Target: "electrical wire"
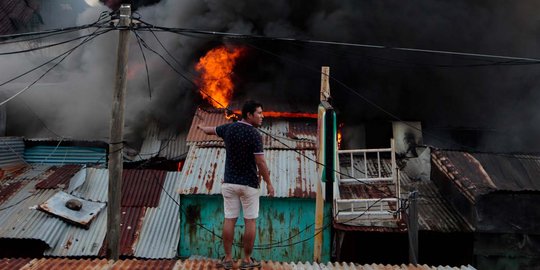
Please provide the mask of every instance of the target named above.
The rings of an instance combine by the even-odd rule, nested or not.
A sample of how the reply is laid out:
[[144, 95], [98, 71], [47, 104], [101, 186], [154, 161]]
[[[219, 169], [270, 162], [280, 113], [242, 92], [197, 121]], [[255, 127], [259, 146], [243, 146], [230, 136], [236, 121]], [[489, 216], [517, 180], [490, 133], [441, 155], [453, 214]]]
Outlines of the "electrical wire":
[[150, 82], [150, 79], [147, 61], [141, 43], [141, 38], [137, 32], [133, 30], [131, 31], [134, 33], [143, 58], [145, 66], [147, 80], [147, 84], [149, 93], [149, 97], [151, 100], [152, 94]]

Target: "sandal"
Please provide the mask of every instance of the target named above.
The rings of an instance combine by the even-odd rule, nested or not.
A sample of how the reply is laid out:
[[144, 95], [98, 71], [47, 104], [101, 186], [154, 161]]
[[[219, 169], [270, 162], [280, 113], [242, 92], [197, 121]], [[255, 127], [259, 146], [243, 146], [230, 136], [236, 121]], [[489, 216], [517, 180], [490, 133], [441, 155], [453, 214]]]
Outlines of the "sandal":
[[240, 269], [249, 269], [259, 267], [261, 266], [261, 264], [260, 262], [255, 260], [255, 259], [251, 257], [251, 259], [250, 257], [251, 262], [246, 262], [242, 260], [240, 267]]
[[225, 261], [225, 257], [222, 257], [221, 261], [217, 262], [216, 265], [217, 268], [232, 269], [233, 267], [233, 261]]

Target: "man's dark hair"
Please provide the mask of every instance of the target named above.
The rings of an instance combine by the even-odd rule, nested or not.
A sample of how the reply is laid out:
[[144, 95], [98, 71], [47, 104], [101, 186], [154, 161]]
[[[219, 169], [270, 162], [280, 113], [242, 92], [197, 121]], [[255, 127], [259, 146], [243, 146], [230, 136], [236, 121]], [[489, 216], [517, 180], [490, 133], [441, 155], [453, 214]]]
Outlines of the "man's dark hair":
[[250, 101], [246, 101], [242, 108], [242, 118], [245, 119], [247, 118], [248, 113], [249, 113], [253, 114], [259, 106], [262, 110], [262, 104], [252, 100], [248, 100]]

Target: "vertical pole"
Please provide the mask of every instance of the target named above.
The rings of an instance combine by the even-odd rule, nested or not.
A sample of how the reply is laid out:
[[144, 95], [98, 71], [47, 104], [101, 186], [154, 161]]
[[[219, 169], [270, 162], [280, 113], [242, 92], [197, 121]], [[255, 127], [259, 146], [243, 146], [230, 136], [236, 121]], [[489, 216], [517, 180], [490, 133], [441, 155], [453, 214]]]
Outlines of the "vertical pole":
[[109, 173], [107, 223], [107, 258], [115, 261], [119, 259], [120, 245], [120, 219], [122, 178], [123, 162], [122, 158], [124, 117], [127, 67], [128, 53], [129, 28], [131, 13], [131, 8], [129, 4], [122, 4], [120, 8], [120, 14], [118, 26], [120, 28], [119, 35], [119, 41], [117, 51], [117, 57], [115, 86], [113, 98], [109, 150], [109, 160], [108, 165]]
[[[313, 257], [314, 262], [321, 262], [323, 237], [324, 207], [324, 197], [325, 191], [322, 184], [323, 179], [320, 177], [317, 182], [316, 204], [315, 215], [315, 229]], [[320, 101], [327, 101], [330, 96], [329, 78], [329, 67], [323, 66], [321, 70], [321, 80]], [[328, 153], [324, 154], [326, 145], [325, 131], [324, 133], [325, 127], [319, 126], [318, 134], [319, 138], [319, 146], [318, 164], [324, 164], [325, 162], [325, 157]], [[325, 171], [325, 174], [334, 173], [334, 172], [320, 165], [318, 165], [320, 171]], [[319, 113], [319, 123], [325, 123], [325, 119], [320, 118], [325, 118], [324, 114]], [[319, 173], [319, 177], [324, 174]], [[326, 183], [330, 185], [334, 183]]]
[[411, 264], [418, 265], [418, 221], [417, 200], [417, 196], [418, 192], [414, 189], [410, 194], [409, 198], [410, 202], [408, 219], [409, 229], [408, 227], [409, 241], [409, 261]]

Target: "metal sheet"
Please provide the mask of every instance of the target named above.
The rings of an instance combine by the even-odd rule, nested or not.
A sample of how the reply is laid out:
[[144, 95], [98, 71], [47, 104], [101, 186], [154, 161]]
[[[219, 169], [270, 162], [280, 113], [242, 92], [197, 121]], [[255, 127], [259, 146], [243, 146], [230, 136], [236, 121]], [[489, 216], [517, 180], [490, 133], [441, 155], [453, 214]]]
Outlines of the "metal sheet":
[[25, 149], [24, 158], [28, 163], [35, 164], [49, 164], [54, 165], [77, 164], [98, 164], [107, 162], [106, 155], [106, 149], [102, 148], [94, 147], [63, 146], [41, 146], [29, 147]]
[[[0, 259], [0, 269], [2, 270], [25, 269], [23, 270], [44, 269], [71, 270], [87, 269], [102, 270], [141, 269], [174, 270], [186, 269], [185, 270], [205, 269], [209, 270], [218, 269], [223, 269], [216, 266], [218, 259], [202, 258], [183, 260], [149, 260], [127, 259], [121, 259], [115, 262], [104, 259], [86, 259], [52, 258], [30, 259], [16, 259], [4, 258]], [[436, 266], [404, 264], [398, 265], [366, 264], [362, 265], [358, 264], [343, 262], [330, 262], [326, 263], [304, 262], [289, 262], [261, 261], [261, 269], [268, 269], [293, 270], [345, 269], [352, 270], [476, 270], [473, 266], [468, 265], [464, 266]], [[236, 266], [240, 263], [237, 261]]]
[[135, 245], [135, 251], [134, 256], [142, 258], [158, 259], [163, 258], [174, 258], [177, 254], [179, 238], [180, 238], [180, 222], [179, 211], [180, 197], [176, 192], [179, 182], [175, 181], [180, 178], [180, 172], [168, 172], [166, 178], [164, 186], [164, 194], [162, 194], [158, 207], [154, 208], [147, 208], [143, 223], [140, 232], [139, 239]]
[[418, 207], [419, 223], [421, 230], [441, 232], [473, 232], [474, 229], [472, 225], [467, 222], [452, 205], [441, 194], [435, 185], [431, 180], [425, 181], [414, 181], [405, 173], [401, 173], [400, 177], [402, 190], [402, 198], [407, 198], [408, 192], [412, 187], [419, 191]]
[[158, 205], [160, 196], [166, 173], [165, 171], [151, 170], [124, 170], [122, 176], [122, 192], [121, 205], [124, 206], [139, 207], [143, 206], [154, 207]]
[[[75, 223], [86, 228], [88, 228], [93, 220], [100, 212], [106, 205], [105, 203], [93, 202], [82, 199], [66, 193], [62, 191], [60, 191], [55, 194], [49, 199], [43, 203], [39, 204], [39, 209], [51, 214], [67, 220], [71, 222]], [[82, 206], [80, 210], [73, 210], [67, 207], [66, 208], [66, 203], [70, 200], [75, 200], [81, 202]]]
[[49, 215], [36, 209], [37, 205], [47, 200], [55, 194], [56, 190], [35, 190], [36, 181], [30, 181], [25, 187], [0, 206], [4, 210], [0, 212], [0, 238], [31, 239], [37, 239], [45, 242], [48, 246], [53, 247], [64, 232], [67, 227], [66, 223], [58, 218]]
[[[260, 210], [257, 222], [257, 229], [253, 257], [276, 261], [310, 261], [313, 257], [313, 242], [315, 214], [315, 199], [281, 198], [270, 198], [262, 197], [260, 203]], [[212, 258], [219, 258], [224, 254], [220, 238], [223, 226], [223, 201], [221, 196], [213, 195], [186, 195], [181, 197], [182, 202], [181, 215], [179, 253], [180, 257], [188, 257], [194, 255], [204, 256]], [[330, 229], [328, 225], [323, 232], [322, 255], [322, 260], [330, 260]], [[244, 224], [243, 217], [237, 220], [234, 242], [238, 244], [243, 234]], [[233, 256], [240, 258], [243, 250], [237, 245], [233, 245]], [[325, 204], [325, 213], [331, 213], [331, 204]], [[330, 224], [331, 215], [327, 215], [322, 224]]]
[[67, 188], [70, 180], [82, 167], [81, 165], [65, 165], [57, 168], [54, 168], [54, 172], [49, 176], [45, 179], [39, 182], [36, 186], [36, 188], [41, 189]]
[[106, 169], [86, 168], [86, 179], [83, 184], [72, 192], [73, 195], [92, 201], [103, 202], [107, 202], [108, 198], [108, 176], [109, 178], [108, 170]]
[[6, 169], [26, 164], [26, 162], [23, 157], [25, 145], [22, 137], [0, 137], [0, 168], [6, 170]]
[[[270, 177], [275, 189], [275, 197], [315, 198], [315, 184], [318, 178], [316, 169], [315, 156], [315, 152], [311, 150], [300, 150], [296, 151], [280, 150], [266, 150], [265, 155], [270, 172]], [[193, 146], [189, 154], [188, 154], [181, 179], [179, 179], [180, 185], [178, 192], [181, 194], [221, 194], [221, 184], [223, 180], [225, 159], [225, 148], [201, 148]], [[261, 196], [267, 196], [266, 184], [261, 184]]]
[[184, 159], [188, 152], [189, 148], [186, 141], [187, 134], [180, 134], [168, 139], [162, 140], [162, 149], [159, 156], [167, 159], [172, 160]]
[[106, 206], [97, 216], [95, 220], [92, 223], [89, 229], [86, 229], [70, 225], [67, 228], [62, 234], [56, 244], [52, 247], [44, 252], [44, 255], [57, 257], [72, 256], [98, 256], [100, 249], [104, 242], [107, 230], [107, 211]]
[[138, 239], [140, 230], [142, 226], [142, 220], [144, 216], [145, 211], [145, 207], [122, 207], [121, 212], [121, 226], [120, 249], [120, 254], [124, 256], [133, 256], [134, 252], [134, 244]]

